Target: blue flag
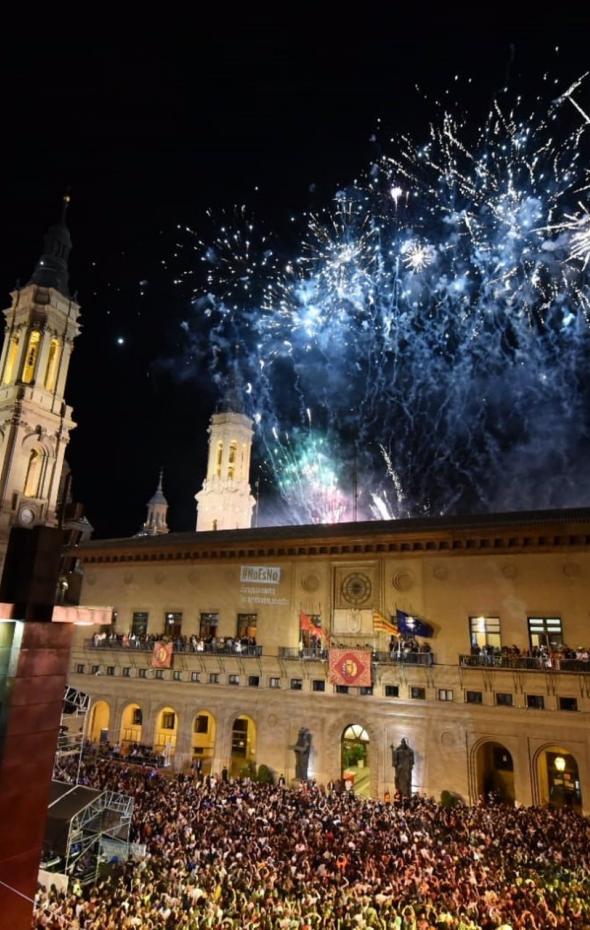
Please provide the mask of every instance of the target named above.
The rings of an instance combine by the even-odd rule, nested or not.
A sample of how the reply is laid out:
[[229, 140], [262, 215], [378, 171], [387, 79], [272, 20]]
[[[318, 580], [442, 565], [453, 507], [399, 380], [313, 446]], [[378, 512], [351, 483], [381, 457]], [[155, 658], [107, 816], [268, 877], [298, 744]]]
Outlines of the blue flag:
[[403, 611], [396, 609], [396, 617], [398, 628], [403, 635], [409, 635], [429, 638], [433, 637], [434, 633], [433, 627], [425, 621], [416, 617], [409, 615]]

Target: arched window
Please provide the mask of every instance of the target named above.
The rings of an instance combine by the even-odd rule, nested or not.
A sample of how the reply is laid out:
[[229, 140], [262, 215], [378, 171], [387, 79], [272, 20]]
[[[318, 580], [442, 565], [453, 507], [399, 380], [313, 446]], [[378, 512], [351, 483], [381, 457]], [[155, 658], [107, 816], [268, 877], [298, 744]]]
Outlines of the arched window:
[[221, 471], [223, 451], [223, 442], [218, 440], [216, 454], [215, 477], [221, 477]]
[[43, 460], [44, 456], [40, 451], [33, 449], [30, 454], [28, 463], [24, 489], [24, 497], [38, 497], [40, 484]]
[[237, 444], [234, 440], [230, 444], [229, 452], [228, 467], [228, 479], [234, 479], [235, 475], [236, 458], [237, 450]]
[[20, 339], [18, 335], [14, 335], [10, 341], [5, 368], [3, 383], [8, 384], [12, 381], [16, 366], [20, 343]]
[[34, 329], [30, 334], [26, 352], [25, 363], [22, 379], [24, 383], [31, 383], [35, 373], [35, 367], [39, 349], [40, 337], [40, 332]]
[[54, 337], [50, 342], [44, 385], [46, 390], [51, 391], [55, 388], [58, 366], [59, 358], [60, 340]]

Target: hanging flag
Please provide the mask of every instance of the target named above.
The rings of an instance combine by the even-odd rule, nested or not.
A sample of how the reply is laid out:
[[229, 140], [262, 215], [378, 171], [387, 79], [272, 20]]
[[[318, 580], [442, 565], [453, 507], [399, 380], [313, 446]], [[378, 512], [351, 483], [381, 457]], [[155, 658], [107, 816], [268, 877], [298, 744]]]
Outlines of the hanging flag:
[[422, 619], [412, 616], [398, 609], [396, 612], [396, 619], [399, 630], [402, 634], [412, 636], [418, 636], [426, 638], [430, 638], [434, 636], [434, 630], [432, 626]]
[[157, 641], [154, 645], [151, 664], [152, 668], [170, 668], [172, 664], [173, 645], [171, 642]]
[[371, 651], [341, 648], [330, 648], [329, 653], [329, 680], [332, 684], [349, 686], [370, 687], [372, 683], [371, 678]]
[[373, 610], [373, 630], [376, 632], [384, 632], [393, 635], [397, 635], [399, 631], [397, 624], [387, 619], [382, 613], [377, 610]]
[[328, 634], [326, 632], [321, 626], [321, 621], [313, 617], [301, 610], [300, 613], [300, 629], [302, 632], [306, 632], [317, 638], [328, 638]]

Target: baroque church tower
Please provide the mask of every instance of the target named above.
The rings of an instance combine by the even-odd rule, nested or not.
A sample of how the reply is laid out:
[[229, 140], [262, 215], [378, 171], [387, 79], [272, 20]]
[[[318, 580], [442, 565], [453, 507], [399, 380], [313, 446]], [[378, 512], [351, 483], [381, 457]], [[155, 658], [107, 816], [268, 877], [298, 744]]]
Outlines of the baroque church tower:
[[5, 329], [0, 365], [0, 562], [4, 555], [11, 526], [57, 525], [56, 508], [65, 452], [70, 432], [76, 425], [72, 419], [72, 409], [65, 403], [64, 392], [73, 343], [80, 330], [78, 322], [80, 307], [70, 296], [68, 282], [68, 260], [71, 249], [71, 239], [66, 224], [66, 211], [69, 198], [65, 196], [61, 221], [49, 229], [44, 238], [43, 252], [27, 285], [12, 292], [12, 305], [4, 311]]
[[251, 493], [249, 480], [252, 437], [252, 420], [244, 413], [240, 397], [234, 381], [220, 410], [211, 417], [209, 429], [209, 448], [207, 472], [202, 488], [196, 495], [198, 506], [196, 531], [227, 530], [250, 528], [255, 500]]
[[137, 535], [161, 535], [166, 534], [170, 531], [167, 522], [168, 503], [163, 492], [163, 469], [160, 469], [159, 482], [156, 491], [148, 503], [147, 508], [147, 517], [141, 529]]

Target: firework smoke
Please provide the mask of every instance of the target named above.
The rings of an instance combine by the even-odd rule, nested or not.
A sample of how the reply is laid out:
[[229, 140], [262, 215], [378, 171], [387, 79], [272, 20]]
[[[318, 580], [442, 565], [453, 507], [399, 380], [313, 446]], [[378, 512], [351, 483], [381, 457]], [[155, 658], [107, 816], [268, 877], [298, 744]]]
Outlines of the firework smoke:
[[190, 325], [194, 343], [210, 345], [210, 368], [221, 389], [236, 341], [242, 346], [238, 362], [266, 460], [292, 522], [350, 520], [352, 489], [358, 476], [359, 515], [381, 517], [473, 510], [514, 509], [586, 503], [589, 489], [583, 460], [588, 452], [589, 411], [587, 386], [590, 239], [588, 177], [584, 155], [588, 126], [581, 100], [585, 85], [576, 82], [540, 116], [518, 99], [512, 104], [494, 103], [480, 128], [446, 110], [430, 128], [426, 140], [417, 143], [403, 134], [370, 166], [364, 179], [337, 194], [329, 208], [303, 217], [300, 250], [289, 256], [241, 212], [233, 227], [228, 221], [210, 243], [195, 242], [207, 270], [206, 286], [195, 291], [195, 315]]

